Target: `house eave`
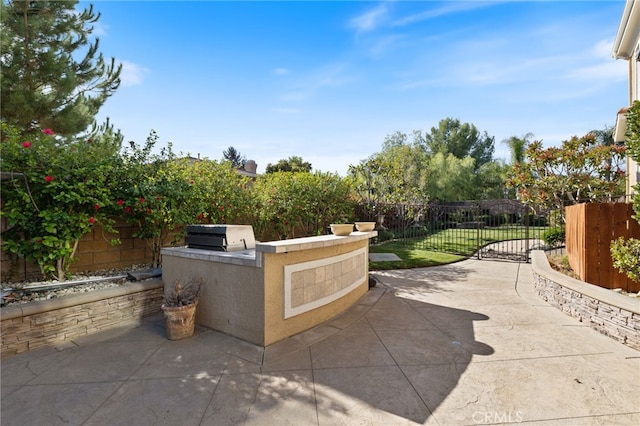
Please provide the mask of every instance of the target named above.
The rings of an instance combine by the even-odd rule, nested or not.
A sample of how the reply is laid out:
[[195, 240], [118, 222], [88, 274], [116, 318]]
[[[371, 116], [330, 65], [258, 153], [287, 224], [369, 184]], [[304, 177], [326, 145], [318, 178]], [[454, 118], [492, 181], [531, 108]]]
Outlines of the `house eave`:
[[633, 1], [626, 1], [619, 27], [617, 32], [612, 51], [612, 56], [617, 59], [630, 59], [633, 55], [638, 41], [640, 30], [640, 5]]

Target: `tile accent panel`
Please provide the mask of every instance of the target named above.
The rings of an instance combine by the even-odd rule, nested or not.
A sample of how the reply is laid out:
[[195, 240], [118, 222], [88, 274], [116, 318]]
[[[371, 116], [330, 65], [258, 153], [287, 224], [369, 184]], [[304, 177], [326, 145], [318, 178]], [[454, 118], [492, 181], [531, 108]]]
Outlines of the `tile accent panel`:
[[342, 255], [285, 266], [284, 271], [284, 318], [286, 319], [317, 308], [332, 302], [347, 294], [367, 279], [367, 247], [362, 248]]

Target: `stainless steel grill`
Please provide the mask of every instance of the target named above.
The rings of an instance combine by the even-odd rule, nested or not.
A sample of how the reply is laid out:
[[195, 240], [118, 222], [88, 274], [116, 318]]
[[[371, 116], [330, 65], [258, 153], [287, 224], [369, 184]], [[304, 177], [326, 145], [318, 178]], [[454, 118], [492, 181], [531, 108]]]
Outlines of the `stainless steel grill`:
[[188, 248], [192, 248], [216, 251], [224, 251], [229, 252], [246, 250], [255, 248], [255, 239], [252, 227], [251, 225], [187, 225], [185, 229], [185, 239]]

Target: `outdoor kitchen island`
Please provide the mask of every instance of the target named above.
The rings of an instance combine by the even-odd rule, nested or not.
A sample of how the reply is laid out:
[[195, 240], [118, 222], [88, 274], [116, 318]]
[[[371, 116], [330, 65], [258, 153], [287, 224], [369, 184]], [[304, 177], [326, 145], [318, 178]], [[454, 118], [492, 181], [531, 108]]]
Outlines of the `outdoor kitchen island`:
[[[366, 232], [353, 232], [347, 236], [327, 235], [269, 242], [255, 243], [255, 248], [242, 237], [243, 246], [235, 251], [220, 251], [189, 247], [162, 248], [163, 268], [163, 280], [166, 286], [178, 280], [183, 282], [194, 279], [203, 281], [196, 314], [196, 324], [223, 332], [261, 346], [267, 346], [320, 324], [346, 311], [368, 290], [368, 265], [369, 239], [377, 235], [376, 231]], [[230, 231], [244, 225], [227, 225]]]

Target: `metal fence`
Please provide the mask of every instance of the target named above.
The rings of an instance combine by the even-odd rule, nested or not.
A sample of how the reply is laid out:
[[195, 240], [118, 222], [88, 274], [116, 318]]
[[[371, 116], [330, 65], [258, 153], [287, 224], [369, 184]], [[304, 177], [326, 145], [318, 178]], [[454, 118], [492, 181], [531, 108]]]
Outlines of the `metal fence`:
[[436, 202], [425, 204], [394, 204], [372, 203], [361, 204], [356, 208], [359, 220], [376, 221], [378, 236], [372, 241], [373, 245], [393, 240], [414, 248], [484, 258], [501, 258], [528, 261], [531, 249], [562, 250], [564, 243], [564, 235], [560, 229], [561, 218], [558, 212], [548, 211], [535, 211], [516, 200], [501, 199], [444, 203]]

